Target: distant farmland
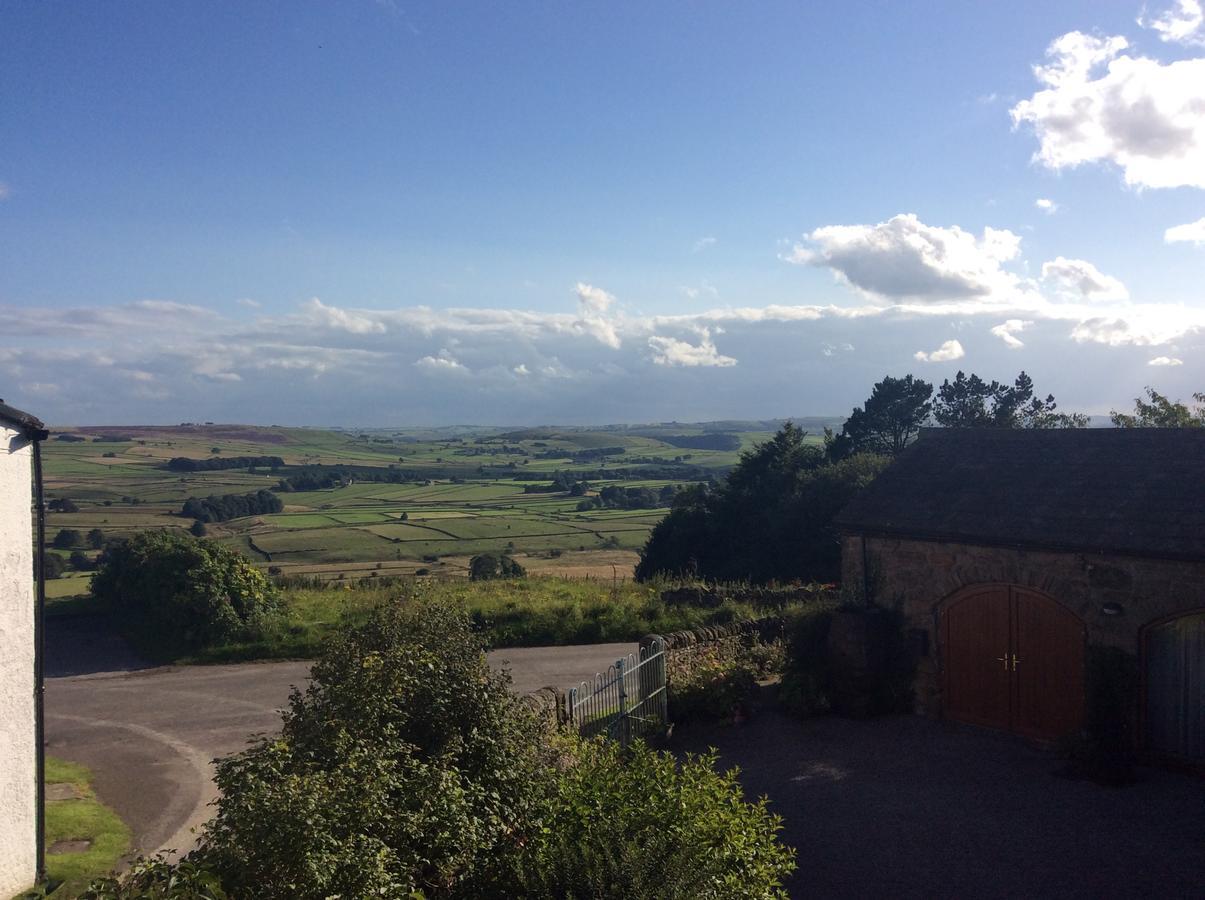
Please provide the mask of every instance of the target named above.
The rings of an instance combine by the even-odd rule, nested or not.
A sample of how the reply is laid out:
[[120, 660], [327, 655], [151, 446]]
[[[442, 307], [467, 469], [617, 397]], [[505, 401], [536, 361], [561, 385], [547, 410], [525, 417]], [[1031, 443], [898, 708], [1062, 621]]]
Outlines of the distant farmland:
[[[207, 535], [239, 549], [265, 568], [329, 579], [412, 573], [463, 577], [471, 555], [486, 551], [511, 553], [532, 571], [576, 577], [628, 577], [650, 529], [665, 513], [673, 489], [725, 475], [744, 449], [771, 436], [774, 423], [727, 423], [722, 427], [674, 425], [593, 429], [448, 429], [345, 431], [224, 425], [72, 428], [54, 432], [74, 438], [45, 443], [47, 497], [70, 500], [79, 511], [49, 513], [48, 540], [61, 529], [100, 530], [107, 539], [150, 528], [189, 528], [194, 521], [179, 514], [187, 498], [275, 491], [284, 506], [280, 512], [207, 523]], [[200, 459], [278, 457], [284, 466], [173, 471], [166, 467], [171, 458]], [[641, 498], [641, 507], [600, 506], [599, 491], [614, 484]], [[68, 596], [86, 588], [87, 576], [70, 571], [49, 588], [51, 596]], [[333, 485], [319, 490], [282, 490], [281, 480], [313, 485], [315, 478]]]

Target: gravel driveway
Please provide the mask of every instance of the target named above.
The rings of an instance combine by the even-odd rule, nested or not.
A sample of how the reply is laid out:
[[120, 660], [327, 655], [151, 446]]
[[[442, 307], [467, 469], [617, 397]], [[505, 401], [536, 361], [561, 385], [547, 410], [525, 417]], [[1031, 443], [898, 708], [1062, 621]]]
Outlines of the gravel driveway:
[[769, 795], [773, 809], [785, 818], [782, 838], [798, 851], [799, 868], [790, 885], [792, 897], [1195, 897], [1205, 897], [1205, 780], [1155, 769], [1141, 769], [1137, 785], [1109, 788], [1056, 776], [1060, 761], [1014, 737], [907, 716], [861, 721], [833, 718], [798, 721], [768, 709], [744, 725], [680, 728], [671, 743], [675, 751], [718, 749], [722, 767], [740, 766], [747, 795]]

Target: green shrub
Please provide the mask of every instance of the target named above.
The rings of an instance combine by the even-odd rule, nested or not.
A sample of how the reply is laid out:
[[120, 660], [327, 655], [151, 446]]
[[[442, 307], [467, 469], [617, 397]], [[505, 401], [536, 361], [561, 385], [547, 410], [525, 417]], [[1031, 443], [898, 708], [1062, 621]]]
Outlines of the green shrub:
[[1064, 774], [1114, 786], [1130, 784], [1135, 780], [1135, 764], [1133, 723], [1136, 716], [1139, 684], [1138, 663], [1135, 655], [1116, 648], [1092, 645], [1088, 647], [1086, 662], [1086, 716], [1083, 731], [1064, 738], [1061, 749], [1069, 761]]
[[213, 872], [189, 860], [170, 863], [160, 856], [150, 858], [141, 858], [123, 875], [114, 874], [93, 881], [87, 889], [78, 895], [78, 900], [165, 900], [227, 900], [229, 895], [222, 888], [220, 878]]
[[729, 718], [744, 706], [754, 693], [758, 681], [782, 673], [784, 655], [782, 642], [760, 643], [751, 636], [742, 635], [681, 649], [670, 654], [668, 665], [668, 704], [671, 721], [680, 723], [700, 718]]
[[469, 572], [471, 580], [476, 581], [500, 578], [519, 578], [524, 577], [526, 573], [524, 568], [510, 556], [506, 554], [499, 555], [486, 553], [473, 556], [470, 561]]
[[498, 879], [493, 869], [509, 858], [527, 823], [535, 822], [553, 782], [540, 724], [509, 689], [509, 678], [491, 671], [465, 616], [447, 606], [391, 607], [377, 608], [365, 624], [334, 640], [314, 668], [312, 685], [292, 696], [281, 736], [219, 762], [216, 780], [222, 795], [216, 816], [203, 835], [199, 858], [219, 872], [232, 895], [265, 898], [404, 896], [419, 890], [427, 897], [468, 896]]
[[684, 900], [704, 897], [719, 900], [751, 900], [787, 897], [781, 882], [795, 867], [793, 850], [776, 841], [781, 819], [768, 811], [766, 800], [745, 802], [734, 770], [722, 774], [715, 771], [716, 756], [689, 757], [680, 765], [671, 754], [653, 751], [639, 741], [625, 754], [614, 742], [589, 741], [577, 746], [560, 778], [545, 824], [517, 857], [516, 888], [498, 896], [616, 900]]
[[92, 595], [113, 613], [128, 635], [146, 651], [160, 658], [225, 643], [258, 639], [270, 628], [281, 608], [280, 596], [264, 575], [239, 553], [211, 541], [200, 540], [176, 532], [154, 531], [141, 533], [126, 541], [111, 545], [100, 555], [98, 571], [92, 583]]
[[828, 713], [832, 707], [832, 674], [828, 663], [827, 638], [836, 602], [828, 601], [790, 610], [787, 613], [785, 669], [778, 695], [779, 703], [791, 713], [804, 717]]

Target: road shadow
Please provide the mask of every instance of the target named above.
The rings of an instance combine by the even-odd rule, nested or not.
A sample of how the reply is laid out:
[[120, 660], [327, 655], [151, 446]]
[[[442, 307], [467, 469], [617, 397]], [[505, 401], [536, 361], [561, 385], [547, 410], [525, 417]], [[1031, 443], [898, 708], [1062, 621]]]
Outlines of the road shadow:
[[75, 616], [50, 616], [45, 621], [44, 675], [48, 678], [64, 677], [107, 672], [121, 672], [150, 668], [151, 664], [134, 652], [106, 618], [100, 615], [79, 615]]

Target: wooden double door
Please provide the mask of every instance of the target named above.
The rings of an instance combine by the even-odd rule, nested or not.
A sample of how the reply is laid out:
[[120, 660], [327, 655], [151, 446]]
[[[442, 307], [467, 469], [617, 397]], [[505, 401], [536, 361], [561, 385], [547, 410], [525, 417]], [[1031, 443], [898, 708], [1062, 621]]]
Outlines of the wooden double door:
[[1159, 754], [1191, 762], [1198, 766], [1205, 765], [1205, 612], [1197, 612], [1159, 623], [1147, 629], [1144, 636], [1145, 674], [1145, 734], [1147, 748]]
[[944, 715], [958, 721], [1010, 731], [1033, 738], [1053, 739], [1079, 729], [1083, 723], [1085, 630], [1081, 620], [1045, 595], [1013, 585], [985, 585], [964, 589], [946, 604], [941, 619]]

